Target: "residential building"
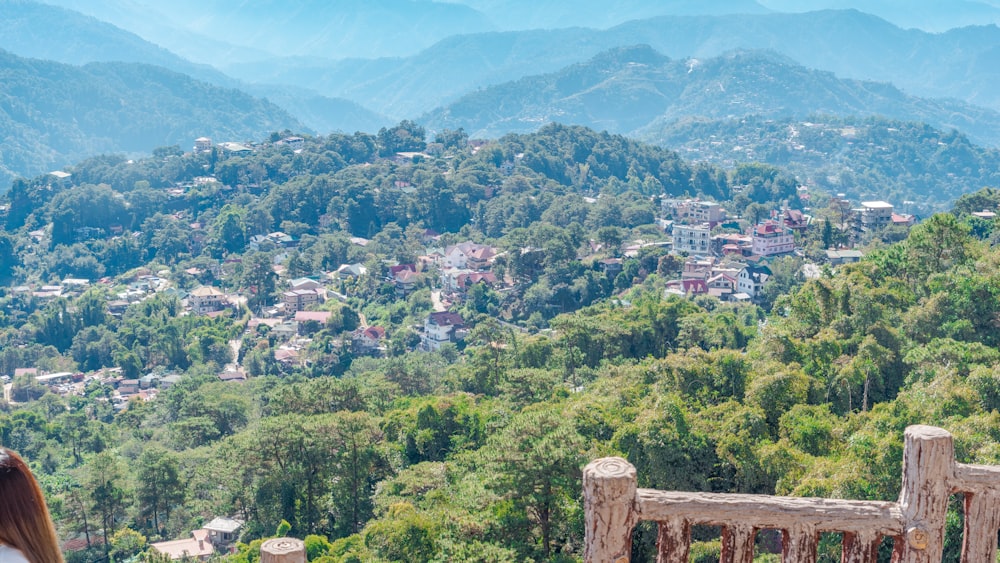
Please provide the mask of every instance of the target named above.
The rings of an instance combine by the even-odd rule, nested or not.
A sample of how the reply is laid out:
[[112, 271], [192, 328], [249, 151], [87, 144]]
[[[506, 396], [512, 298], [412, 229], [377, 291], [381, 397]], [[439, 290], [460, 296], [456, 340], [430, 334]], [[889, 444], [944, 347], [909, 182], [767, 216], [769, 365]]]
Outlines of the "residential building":
[[698, 223], [707, 222], [713, 226], [725, 220], [726, 218], [726, 211], [717, 203], [709, 201], [690, 200], [684, 202], [676, 208], [674, 216], [679, 219], [694, 223]]
[[150, 547], [157, 552], [168, 556], [172, 560], [184, 560], [195, 559], [201, 561], [207, 561], [215, 552], [214, 546], [209, 539], [209, 531], [204, 529], [191, 531], [191, 537], [183, 539], [163, 542], [150, 543]]
[[856, 210], [859, 226], [862, 232], [867, 232], [872, 230], [879, 229], [891, 224], [894, 208], [892, 204], [882, 201], [867, 201], [861, 203], [861, 207]]
[[793, 230], [775, 221], [768, 220], [754, 227], [752, 234], [752, 254], [759, 256], [769, 256], [792, 252], [795, 246]]
[[381, 342], [385, 337], [385, 331], [383, 327], [379, 326], [369, 326], [371, 327], [357, 329], [352, 335], [352, 347], [354, 352], [362, 354], [367, 354], [377, 351]]
[[457, 245], [453, 245], [446, 248], [444, 252], [444, 256], [443, 267], [447, 268], [470, 269], [485, 269], [489, 267], [496, 255], [496, 251], [491, 247], [474, 243], [470, 241], [466, 241]]
[[748, 265], [739, 272], [737, 280], [737, 285], [738, 293], [743, 293], [747, 295], [751, 298], [757, 298], [761, 292], [764, 285], [772, 274], [769, 268], [765, 266], [752, 265]]
[[320, 302], [320, 297], [318, 292], [314, 289], [297, 289], [295, 290], [287, 291], [282, 294], [282, 299], [285, 313], [289, 314], [304, 310]]
[[688, 254], [703, 255], [707, 255], [710, 253], [711, 227], [710, 223], [690, 224], [683, 224], [675, 223], [672, 228], [673, 246], [674, 253], [687, 252]]
[[238, 533], [243, 524], [242, 521], [230, 518], [220, 517], [216, 517], [202, 528], [208, 532], [208, 539], [215, 548], [221, 552], [229, 552], [238, 539]]
[[189, 307], [194, 314], [206, 314], [222, 310], [228, 303], [226, 296], [222, 291], [214, 287], [208, 286], [200, 286], [189, 293], [187, 298]]
[[827, 250], [826, 252], [827, 258], [831, 266], [835, 266], [848, 263], [858, 262], [863, 256], [862, 251], [852, 250]]
[[200, 137], [196, 139], [195, 138], [193, 150], [196, 153], [208, 153], [212, 151], [212, 146], [213, 146], [211, 138], [205, 137]]
[[445, 342], [452, 342], [464, 338], [464, 321], [460, 314], [449, 312], [436, 312], [430, 314], [426, 320], [421, 338], [421, 346], [424, 350], [431, 351], [438, 350]]

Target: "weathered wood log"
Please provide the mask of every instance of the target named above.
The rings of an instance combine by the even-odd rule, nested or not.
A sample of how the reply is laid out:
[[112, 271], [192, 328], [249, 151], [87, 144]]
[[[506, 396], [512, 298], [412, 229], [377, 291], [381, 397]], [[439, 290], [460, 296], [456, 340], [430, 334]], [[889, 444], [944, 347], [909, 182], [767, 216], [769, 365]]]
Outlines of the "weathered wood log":
[[586, 563], [628, 563], [630, 559], [632, 532], [636, 522], [635, 499], [637, 484], [636, 469], [627, 461], [619, 456], [597, 459], [586, 466], [583, 472], [583, 487], [585, 506], [585, 548], [584, 559]]
[[842, 545], [842, 563], [874, 563], [877, 561], [878, 549], [882, 539], [882, 535], [872, 530], [853, 533], [844, 533]]
[[896, 563], [940, 563], [943, 552], [945, 522], [954, 469], [954, 453], [952, 435], [943, 429], [929, 426], [917, 425], [908, 427], [904, 435], [903, 482], [898, 503], [904, 519], [903, 535], [896, 539], [892, 561]]
[[874, 530], [884, 535], [898, 535], [902, 529], [903, 521], [902, 514], [895, 503], [882, 502], [738, 494], [677, 492], [648, 489], [638, 489], [635, 496], [640, 520], [666, 521], [675, 518], [684, 518], [694, 525], [731, 526], [745, 524], [755, 528], [789, 529], [801, 524], [811, 525], [819, 532], [847, 532], [856, 533]]
[[782, 558], [783, 563], [815, 563], [817, 559], [818, 535], [814, 526], [806, 524], [799, 524], [783, 531]]
[[294, 538], [282, 537], [284, 538], [273, 538], [264, 542], [261, 547], [261, 563], [306, 563], [307, 557], [304, 541]]
[[658, 522], [658, 554], [657, 563], [688, 563], [690, 544], [690, 524], [682, 518], [675, 518], [670, 520]]
[[1000, 489], [988, 489], [978, 493], [968, 493], [965, 498], [965, 507], [962, 561], [966, 563], [973, 563], [983, 561], [991, 562], [996, 561], [997, 546], [997, 534], [1000, 529]]
[[752, 526], [741, 523], [735, 523], [723, 528], [721, 539], [721, 552], [720, 563], [752, 563], [755, 539], [757, 530]]

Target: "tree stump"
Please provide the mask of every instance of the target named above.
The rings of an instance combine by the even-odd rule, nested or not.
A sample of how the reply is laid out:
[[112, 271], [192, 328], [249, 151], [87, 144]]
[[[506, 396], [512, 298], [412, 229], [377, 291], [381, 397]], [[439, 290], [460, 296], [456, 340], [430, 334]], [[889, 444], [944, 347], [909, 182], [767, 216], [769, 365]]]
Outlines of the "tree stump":
[[903, 480], [899, 503], [904, 519], [903, 536], [896, 540], [892, 563], [939, 563], [942, 558], [946, 515], [950, 491], [950, 482], [953, 475], [954, 452], [951, 434], [939, 428], [921, 425], [907, 427], [904, 434]]
[[273, 538], [264, 542], [261, 547], [261, 563], [306, 563], [307, 557], [304, 541], [294, 538], [282, 537], [284, 538]]
[[625, 458], [609, 457], [596, 460], [587, 465], [583, 472], [583, 488], [585, 504], [585, 563], [628, 563], [630, 558], [632, 530], [637, 520], [635, 501], [637, 486], [637, 471]]

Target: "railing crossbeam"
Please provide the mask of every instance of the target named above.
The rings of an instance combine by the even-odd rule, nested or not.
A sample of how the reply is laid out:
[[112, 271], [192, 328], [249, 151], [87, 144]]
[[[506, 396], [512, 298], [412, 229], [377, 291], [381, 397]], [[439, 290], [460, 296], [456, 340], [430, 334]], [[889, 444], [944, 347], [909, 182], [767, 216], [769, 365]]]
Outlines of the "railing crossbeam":
[[952, 435], [942, 429], [920, 425], [907, 428], [904, 436], [903, 479], [898, 503], [732, 494], [693, 493], [638, 489], [635, 468], [622, 458], [606, 458], [592, 462], [584, 471], [585, 517], [586, 524], [585, 563], [629, 563], [633, 525], [642, 520], [658, 521], [658, 563], [686, 563], [690, 550], [690, 530], [693, 525], [721, 526], [721, 562], [726, 563], [752, 563], [756, 532], [764, 528], [782, 530], [783, 563], [815, 563], [820, 532], [843, 533], [842, 563], [874, 563], [883, 537], [893, 537], [893, 563], [940, 563], [943, 554], [945, 522], [950, 494], [965, 494], [965, 527], [961, 560], [965, 563], [994, 562], [997, 552], [997, 533], [1000, 528], [1000, 467], [955, 463]]

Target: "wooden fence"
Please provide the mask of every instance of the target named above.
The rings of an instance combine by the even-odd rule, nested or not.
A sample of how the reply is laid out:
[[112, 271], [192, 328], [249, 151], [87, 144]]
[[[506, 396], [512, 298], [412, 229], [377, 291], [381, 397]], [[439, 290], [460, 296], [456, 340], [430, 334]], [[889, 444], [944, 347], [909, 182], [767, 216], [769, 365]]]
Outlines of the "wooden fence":
[[955, 461], [952, 435], [944, 430], [929, 426], [913, 426], [906, 428], [901, 492], [897, 503], [754, 495], [672, 492], [637, 488], [636, 469], [623, 458], [612, 457], [595, 460], [584, 469], [583, 484], [585, 503], [585, 563], [629, 563], [632, 532], [638, 521], [658, 522], [658, 563], [688, 562], [691, 525], [721, 526], [721, 563], [751, 563], [757, 530], [776, 529], [782, 532], [782, 562], [815, 563], [820, 533], [843, 533], [842, 563], [876, 562], [877, 549], [885, 536], [894, 538], [893, 563], [939, 563], [942, 558], [947, 507], [951, 494], [965, 495], [965, 523], [961, 562], [970, 563], [995, 562], [1000, 524], [1000, 467], [960, 464]]

